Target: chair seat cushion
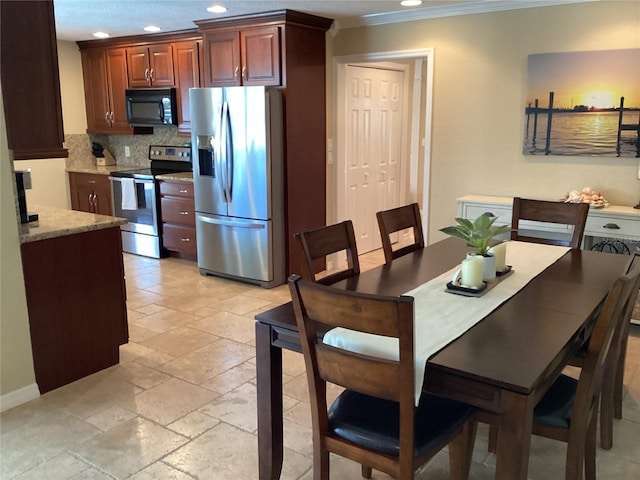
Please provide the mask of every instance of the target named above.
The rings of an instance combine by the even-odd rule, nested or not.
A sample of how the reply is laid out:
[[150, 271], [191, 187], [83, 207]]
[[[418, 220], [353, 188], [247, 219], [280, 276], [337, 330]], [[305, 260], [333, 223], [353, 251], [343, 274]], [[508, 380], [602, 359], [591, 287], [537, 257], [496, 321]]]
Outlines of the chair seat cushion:
[[577, 388], [578, 380], [561, 374], [534, 409], [534, 423], [564, 428], [569, 428], [574, 401]]
[[[399, 403], [365, 395], [346, 389], [335, 401], [329, 409], [329, 430], [333, 435], [363, 447], [397, 457], [399, 453]], [[415, 413], [415, 429], [414, 456], [418, 456], [435, 447], [448, 437], [469, 418], [472, 409], [467, 405], [423, 393]]]

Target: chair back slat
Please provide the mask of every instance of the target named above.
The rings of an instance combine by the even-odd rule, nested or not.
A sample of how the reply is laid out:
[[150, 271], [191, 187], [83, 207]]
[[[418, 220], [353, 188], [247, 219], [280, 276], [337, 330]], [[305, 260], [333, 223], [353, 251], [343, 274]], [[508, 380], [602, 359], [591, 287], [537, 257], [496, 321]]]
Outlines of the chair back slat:
[[[352, 222], [348, 220], [340, 223], [305, 232], [295, 234], [294, 237], [297, 245], [301, 271], [300, 275], [305, 279], [327, 285], [360, 274], [360, 268], [354, 231]], [[317, 274], [324, 270], [326, 257], [345, 250], [347, 265], [346, 269], [320, 277]]]
[[[388, 297], [341, 290], [308, 281], [294, 275], [288, 280], [298, 327], [304, 339], [302, 347], [308, 371], [313, 371], [315, 382], [329, 381], [358, 392], [396, 401], [408, 401], [413, 405], [414, 387], [413, 298], [408, 296]], [[341, 327], [360, 332], [398, 339], [399, 357], [396, 361], [369, 356], [323, 344], [321, 334], [334, 327]], [[316, 384], [316, 391], [321, 392], [323, 387]]]
[[[422, 226], [422, 221], [419, 206], [416, 202], [412, 204], [377, 212], [376, 214], [386, 263], [390, 263], [393, 259], [397, 258], [424, 247], [424, 238]], [[395, 233], [409, 228], [413, 228], [413, 243], [401, 247], [394, 250], [392, 245], [390, 236]]]
[[[550, 201], [526, 199], [516, 197], [513, 199], [511, 240], [515, 240], [548, 244], [569, 246], [573, 248], [580, 248], [589, 210], [589, 205], [585, 203], [567, 203], [556, 201]], [[548, 239], [519, 234], [521, 220], [568, 225], [573, 226], [573, 231], [570, 239], [566, 240], [560, 239]]]
[[[320, 375], [324, 380], [361, 393], [394, 401], [399, 401], [401, 389], [400, 381], [399, 362], [371, 357], [325, 345], [318, 342], [315, 346]], [[375, 371], [375, 376], [370, 374]]]

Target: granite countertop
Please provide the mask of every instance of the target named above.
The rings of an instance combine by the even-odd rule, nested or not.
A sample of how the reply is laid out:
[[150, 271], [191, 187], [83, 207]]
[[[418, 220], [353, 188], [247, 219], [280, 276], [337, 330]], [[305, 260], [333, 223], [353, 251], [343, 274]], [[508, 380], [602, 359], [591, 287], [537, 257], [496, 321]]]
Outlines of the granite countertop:
[[51, 207], [36, 205], [29, 208], [39, 215], [39, 221], [20, 225], [19, 229], [20, 244], [64, 236], [96, 230], [104, 229], [122, 225], [127, 223], [126, 219], [122, 218]]
[[189, 182], [193, 183], [193, 172], [179, 172], [177, 173], [173, 173], [158, 175], [157, 174], [156, 179], [161, 180], [167, 180], [176, 181]]
[[86, 165], [66, 167], [67, 172], [83, 173], [96, 174], [108, 175], [113, 172], [120, 171], [136, 170], [142, 167], [128, 166], [120, 166], [116, 165], [106, 166], [99, 166], [88, 164], [84, 164]]

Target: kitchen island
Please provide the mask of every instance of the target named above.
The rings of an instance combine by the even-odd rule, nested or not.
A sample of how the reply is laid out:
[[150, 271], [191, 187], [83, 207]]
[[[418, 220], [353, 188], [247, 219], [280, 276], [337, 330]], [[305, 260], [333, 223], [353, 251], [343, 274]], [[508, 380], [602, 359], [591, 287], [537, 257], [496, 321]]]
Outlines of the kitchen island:
[[118, 363], [120, 346], [128, 341], [126, 297], [120, 226], [127, 221], [121, 218], [42, 206], [30, 205], [39, 215], [39, 221], [20, 226], [20, 241], [36, 380], [41, 394]]

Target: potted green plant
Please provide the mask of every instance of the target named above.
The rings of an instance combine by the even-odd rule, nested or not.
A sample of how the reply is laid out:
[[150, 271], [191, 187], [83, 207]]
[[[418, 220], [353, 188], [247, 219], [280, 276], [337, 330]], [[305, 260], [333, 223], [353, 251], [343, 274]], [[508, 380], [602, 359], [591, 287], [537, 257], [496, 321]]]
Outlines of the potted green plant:
[[[491, 241], [497, 236], [510, 232], [511, 228], [509, 225], [497, 226], [493, 226], [497, 217], [489, 217], [485, 215], [481, 215], [473, 222], [467, 219], [461, 218], [455, 218], [457, 225], [445, 227], [439, 230], [444, 233], [465, 240], [469, 246], [475, 249], [473, 253], [468, 254], [468, 256], [473, 255], [481, 256], [483, 260], [483, 281], [489, 281], [496, 277], [496, 259], [488, 250], [494, 245], [490, 245]], [[500, 241], [494, 243], [502, 243]]]
[[481, 215], [473, 222], [463, 218], [455, 218], [457, 225], [445, 227], [440, 229], [443, 233], [465, 240], [468, 246], [472, 247], [477, 255], [487, 256], [490, 246], [490, 242], [497, 236], [510, 232], [511, 228], [509, 225], [497, 226], [493, 225], [498, 217], [489, 217], [485, 215]]

